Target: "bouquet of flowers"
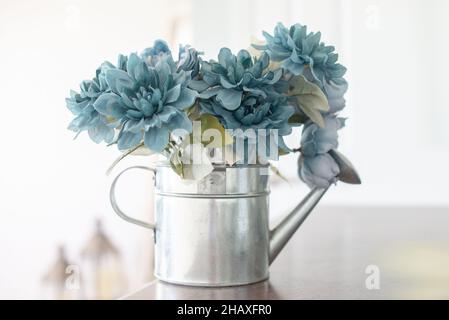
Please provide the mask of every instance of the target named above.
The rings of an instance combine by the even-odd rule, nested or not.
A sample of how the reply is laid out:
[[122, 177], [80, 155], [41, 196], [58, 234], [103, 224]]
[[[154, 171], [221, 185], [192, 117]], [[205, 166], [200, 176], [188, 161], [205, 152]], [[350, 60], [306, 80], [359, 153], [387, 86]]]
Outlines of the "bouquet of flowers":
[[[216, 163], [231, 165], [264, 163], [291, 152], [301, 153], [298, 162], [298, 176], [310, 187], [325, 188], [339, 179], [340, 167], [332, 153], [338, 146], [338, 130], [344, 127], [345, 119], [337, 115], [345, 106], [344, 96], [348, 86], [344, 76], [347, 69], [337, 62], [338, 58], [334, 48], [321, 42], [321, 33], [307, 32], [307, 27], [297, 24], [287, 28], [280, 23], [275, 28], [273, 34], [263, 33], [265, 40], [264, 44], [253, 44], [251, 50], [242, 50], [235, 54], [228, 48], [221, 48], [217, 60], [204, 61], [201, 57], [202, 53], [189, 46], [181, 46], [176, 60], [166, 42], [159, 40], [139, 54], [119, 55], [116, 65], [106, 61], [99, 66], [94, 77], [81, 83], [79, 92], [73, 91], [66, 100], [68, 108], [75, 116], [68, 128], [78, 134], [86, 130], [90, 138], [97, 143], [105, 142], [109, 146], [116, 145], [123, 153], [120, 159], [127, 155], [144, 151], [148, 154], [158, 153], [166, 157], [175, 171], [183, 178], [200, 178], [198, 172], [191, 173], [191, 164], [200, 164], [202, 177]], [[289, 148], [284, 141], [284, 137], [290, 135], [294, 126], [303, 126], [299, 148]]]

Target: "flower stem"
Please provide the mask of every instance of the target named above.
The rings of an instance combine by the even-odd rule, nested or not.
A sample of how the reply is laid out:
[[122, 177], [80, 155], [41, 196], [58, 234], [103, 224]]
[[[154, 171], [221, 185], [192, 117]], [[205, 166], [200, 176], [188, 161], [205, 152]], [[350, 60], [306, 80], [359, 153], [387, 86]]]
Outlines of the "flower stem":
[[138, 149], [144, 146], [144, 142], [142, 142], [133, 148], [126, 151], [117, 158], [111, 165], [106, 172], [106, 175], [109, 175], [117, 164], [126, 157], [137, 150]]

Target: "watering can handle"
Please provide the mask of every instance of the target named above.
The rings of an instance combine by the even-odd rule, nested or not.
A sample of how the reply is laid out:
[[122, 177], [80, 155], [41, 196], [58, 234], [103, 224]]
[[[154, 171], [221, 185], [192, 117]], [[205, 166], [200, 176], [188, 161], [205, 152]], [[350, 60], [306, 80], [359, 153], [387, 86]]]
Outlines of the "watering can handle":
[[115, 188], [117, 182], [122, 175], [129, 170], [134, 169], [140, 169], [150, 171], [156, 175], [157, 171], [153, 168], [144, 166], [134, 166], [126, 169], [119, 173], [113, 181], [110, 190], [110, 201], [113, 209], [117, 215], [126, 221], [149, 229], [155, 230], [155, 225], [151, 223], [146, 222], [130, 217], [123, 212], [119, 207], [116, 201]]

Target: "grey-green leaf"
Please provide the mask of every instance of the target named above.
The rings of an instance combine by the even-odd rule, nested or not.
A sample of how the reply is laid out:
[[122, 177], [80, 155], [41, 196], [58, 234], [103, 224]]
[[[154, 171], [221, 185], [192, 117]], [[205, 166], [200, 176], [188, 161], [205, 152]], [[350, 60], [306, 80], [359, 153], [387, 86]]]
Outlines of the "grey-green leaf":
[[325, 125], [324, 120], [319, 110], [313, 108], [306, 104], [303, 104], [299, 103], [298, 105], [301, 109], [310, 119], [312, 121], [318, 125], [322, 128], [324, 128]]
[[325, 112], [329, 111], [329, 106], [328, 101], [325, 95], [321, 89], [316, 85], [310, 82], [303, 76], [295, 76], [290, 82], [291, 88], [288, 95], [294, 99], [298, 107], [314, 122], [321, 126], [324, 126], [324, 121], [322, 116], [320, 112]]
[[181, 150], [175, 149], [170, 156], [170, 160], [169, 158], [171, 168], [182, 178], [184, 178], [184, 166], [182, 162], [180, 151]]
[[340, 169], [340, 173], [338, 177], [340, 181], [345, 183], [358, 185], [362, 183], [360, 177], [352, 163], [342, 154], [339, 151], [335, 150], [330, 150], [329, 153], [331, 155], [338, 165]]

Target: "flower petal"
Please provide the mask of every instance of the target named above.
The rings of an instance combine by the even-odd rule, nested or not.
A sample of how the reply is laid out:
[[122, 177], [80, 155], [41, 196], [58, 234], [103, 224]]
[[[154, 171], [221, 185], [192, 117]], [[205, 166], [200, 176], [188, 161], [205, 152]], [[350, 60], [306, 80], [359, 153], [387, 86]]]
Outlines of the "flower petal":
[[126, 113], [126, 109], [122, 106], [120, 97], [114, 93], [104, 93], [95, 101], [94, 106], [95, 110], [102, 114], [107, 116], [111, 116], [115, 118], [122, 118], [125, 113]]
[[163, 110], [157, 114], [162, 122], [168, 122], [174, 117], [175, 117], [178, 111], [177, 109], [171, 106], [164, 106]]
[[318, 155], [315, 157], [306, 157], [300, 156], [298, 163], [298, 173], [301, 179], [311, 188], [317, 187], [318, 188], [327, 188], [332, 183], [336, 182], [336, 177], [340, 172], [339, 166], [332, 157], [328, 154], [324, 154], [322, 155]]
[[207, 89], [210, 86], [205, 81], [201, 80], [191, 80], [188, 85], [188, 87], [198, 92], [201, 92]]
[[220, 90], [216, 97], [219, 102], [223, 105], [223, 107], [229, 110], [235, 110], [240, 106], [242, 98], [242, 91], [239, 91], [231, 89], [223, 89], [221, 90]]
[[103, 141], [107, 143], [111, 143], [113, 141], [114, 135], [114, 130], [105, 125], [100, 125], [99, 123], [99, 125], [89, 128], [88, 132], [90, 139], [96, 143], [99, 143]]
[[180, 129], [188, 132], [192, 132], [192, 122], [188, 117], [185, 112], [182, 112], [178, 111], [175, 116], [171, 121], [169, 124], [169, 128], [171, 131], [180, 130]]
[[133, 90], [135, 86], [135, 82], [134, 81], [125, 71], [116, 69], [111, 69], [106, 71], [105, 77], [108, 84], [110, 88], [114, 93], [118, 93], [119, 94], [125, 90], [123, 89]]
[[297, 76], [302, 74], [304, 69], [304, 65], [293, 62], [291, 59], [286, 59], [282, 64], [282, 66], [293, 74]]
[[183, 88], [177, 100], [170, 104], [177, 108], [183, 110], [190, 107], [194, 104], [197, 97], [197, 92], [187, 88]]
[[121, 150], [125, 150], [130, 149], [135, 147], [141, 142], [142, 138], [142, 134], [141, 132], [137, 133], [135, 133], [128, 131], [123, 131], [118, 141], [118, 149]]
[[155, 152], [161, 152], [164, 150], [168, 143], [169, 139], [169, 132], [167, 128], [163, 126], [159, 128], [153, 127], [152, 127], [147, 130], [144, 135], [144, 142], [146, 147]]
[[166, 95], [166, 99], [165, 102], [167, 103], [171, 103], [177, 100], [179, 97], [181, 93], [181, 85], [179, 84], [169, 90]]

